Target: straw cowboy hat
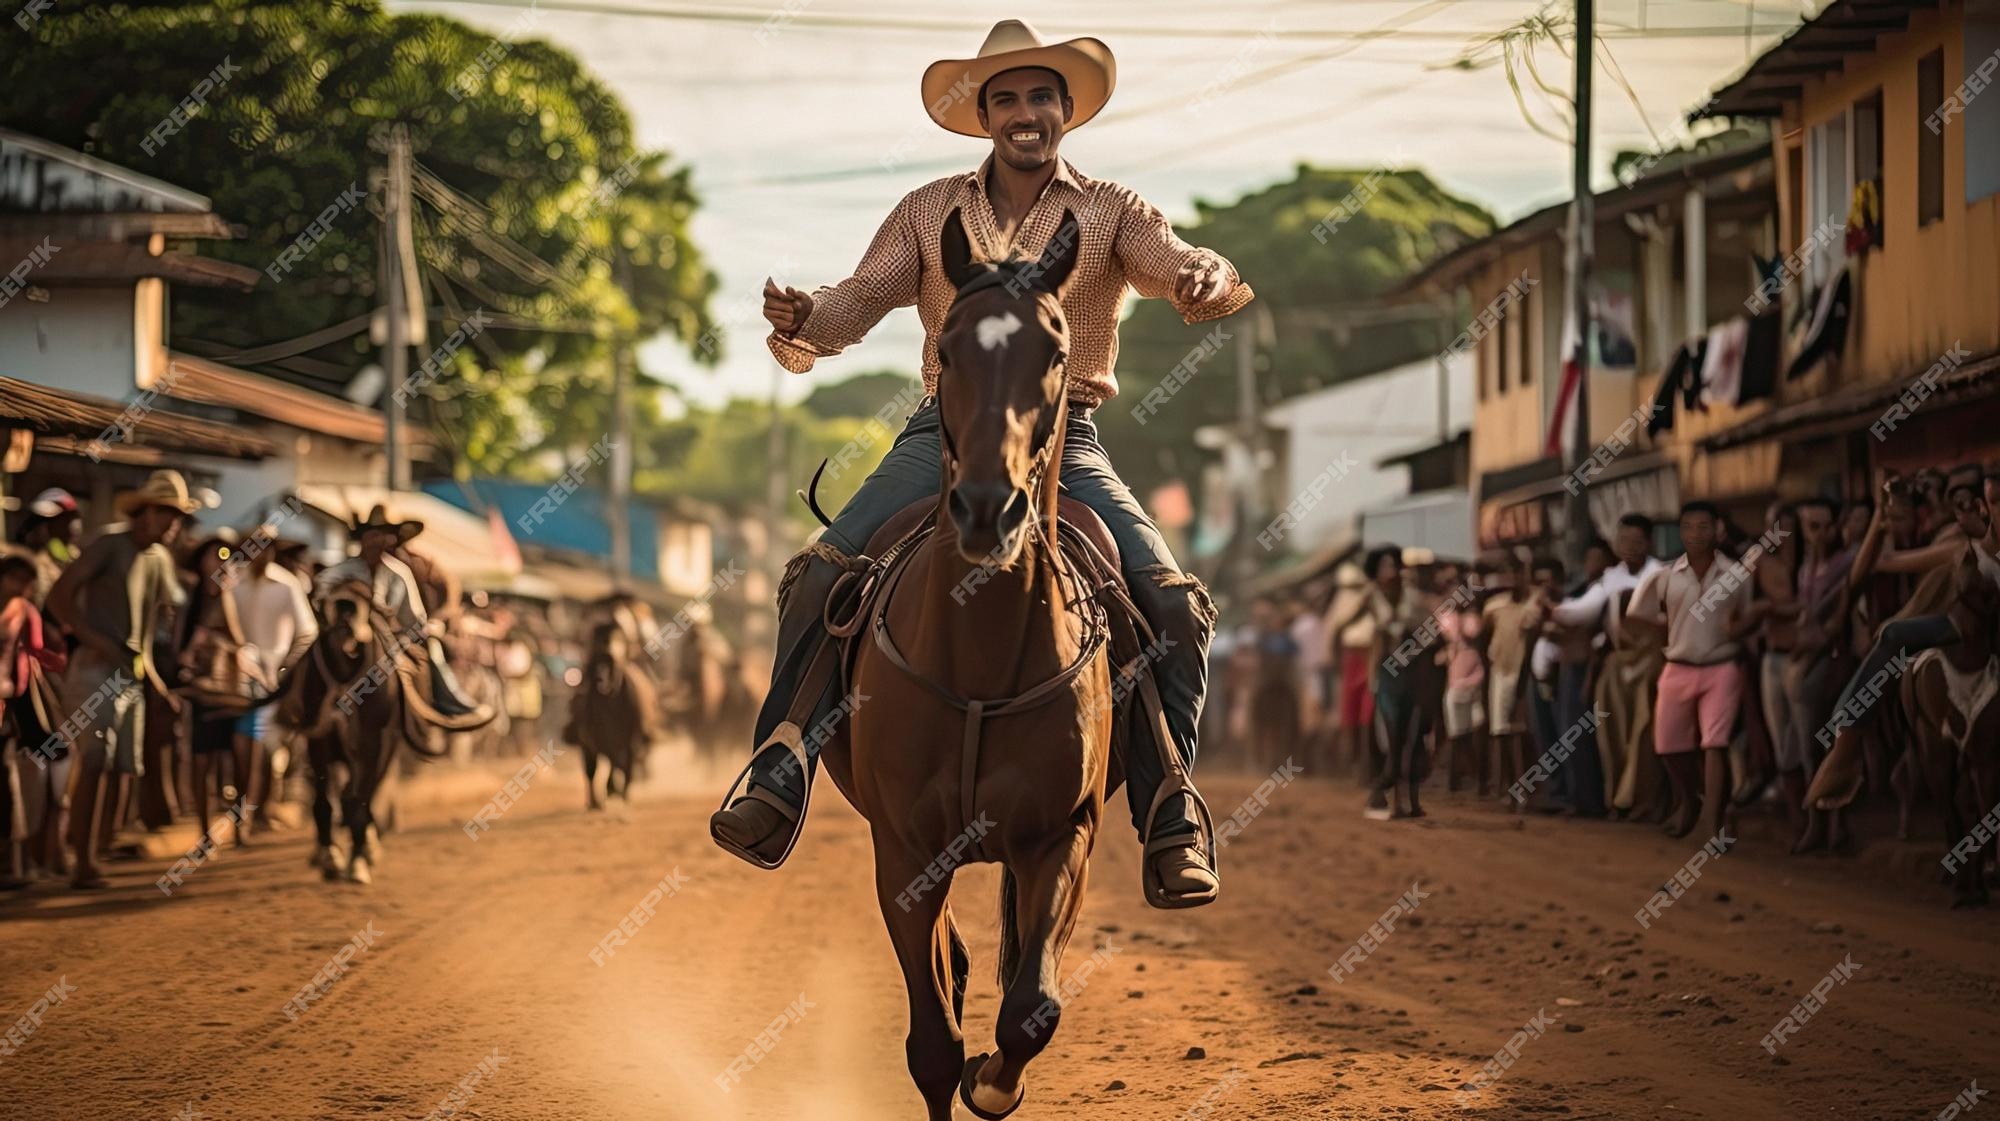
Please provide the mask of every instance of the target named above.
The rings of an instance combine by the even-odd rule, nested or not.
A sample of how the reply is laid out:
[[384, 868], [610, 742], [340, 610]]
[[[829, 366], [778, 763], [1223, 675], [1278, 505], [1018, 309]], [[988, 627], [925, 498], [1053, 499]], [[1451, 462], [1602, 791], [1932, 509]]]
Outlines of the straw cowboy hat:
[[202, 506], [191, 494], [184, 477], [176, 470], [162, 469], [153, 472], [142, 486], [118, 497], [116, 507], [121, 516], [129, 518], [141, 509], [152, 506], [165, 506], [185, 515], [193, 513]]
[[351, 523], [351, 532], [357, 538], [371, 530], [389, 530], [396, 533], [400, 543], [406, 543], [421, 533], [425, 527], [423, 521], [393, 521], [389, 519], [384, 505], [378, 503], [370, 510], [365, 519], [360, 519]]
[[921, 85], [923, 101], [932, 119], [947, 131], [980, 138], [988, 135], [978, 119], [979, 92], [988, 80], [1004, 71], [1030, 67], [1051, 69], [1063, 77], [1075, 109], [1066, 127], [1072, 130], [1091, 120], [1108, 101], [1116, 82], [1116, 62], [1108, 46], [1098, 39], [1083, 37], [1048, 45], [1026, 21], [1004, 20], [994, 25], [974, 58], [936, 61], [925, 70]]

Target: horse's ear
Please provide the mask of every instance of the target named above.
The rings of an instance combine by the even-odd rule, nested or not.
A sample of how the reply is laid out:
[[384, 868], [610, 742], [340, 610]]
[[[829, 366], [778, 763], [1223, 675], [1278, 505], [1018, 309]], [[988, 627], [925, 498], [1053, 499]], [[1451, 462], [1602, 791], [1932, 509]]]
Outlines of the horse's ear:
[[1073, 212], [1066, 209], [1056, 231], [1042, 253], [1038, 264], [1037, 283], [1052, 293], [1059, 293], [1071, 274], [1079, 252], [1080, 225]]
[[975, 276], [979, 270], [973, 256], [969, 238], [962, 220], [962, 211], [955, 207], [945, 221], [941, 236], [941, 258], [944, 272], [956, 290], [964, 288]]

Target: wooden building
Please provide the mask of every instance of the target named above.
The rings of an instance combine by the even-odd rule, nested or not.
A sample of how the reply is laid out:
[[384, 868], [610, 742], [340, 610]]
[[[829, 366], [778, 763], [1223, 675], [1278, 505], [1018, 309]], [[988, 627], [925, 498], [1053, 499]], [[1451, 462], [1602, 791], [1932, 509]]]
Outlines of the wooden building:
[[1820, 359], [1797, 363], [1797, 334], [1788, 339], [1787, 366], [1798, 365], [1771, 401], [1738, 413], [1704, 418], [1693, 439], [1710, 463], [1711, 485], [1727, 490], [1775, 473], [1781, 493], [1864, 493], [1875, 466], [1899, 469], [2000, 458], [2000, 191], [2000, 90], [2000, 5], [1987, 0], [1929, 3], [1835, 0], [1719, 91], [1702, 115], [1768, 119], [1773, 137], [1781, 247], [1790, 262], [1782, 295], [1787, 322], [1814, 309], [1816, 296], [1846, 278], [1849, 314], [1841, 344]]

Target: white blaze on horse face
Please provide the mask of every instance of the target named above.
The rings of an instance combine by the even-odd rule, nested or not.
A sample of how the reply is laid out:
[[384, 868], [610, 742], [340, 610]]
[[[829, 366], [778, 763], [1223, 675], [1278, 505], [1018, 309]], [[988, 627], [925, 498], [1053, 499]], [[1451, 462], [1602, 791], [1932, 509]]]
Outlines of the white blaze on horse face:
[[1011, 311], [1001, 315], [984, 317], [975, 324], [976, 337], [983, 350], [991, 351], [1006, 346], [1011, 336], [1020, 330], [1023, 325], [1020, 319]]

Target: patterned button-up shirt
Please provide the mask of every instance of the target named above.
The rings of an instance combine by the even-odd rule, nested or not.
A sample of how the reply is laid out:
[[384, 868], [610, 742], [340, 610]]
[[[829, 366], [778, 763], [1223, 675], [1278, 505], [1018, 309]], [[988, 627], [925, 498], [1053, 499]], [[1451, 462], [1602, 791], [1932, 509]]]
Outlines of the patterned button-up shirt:
[[[1066, 369], [1072, 399], [1091, 408], [1116, 395], [1117, 320], [1128, 284], [1143, 296], [1169, 298], [1188, 324], [1229, 315], [1254, 297], [1228, 262], [1210, 250], [1180, 241], [1161, 212], [1126, 186], [1087, 178], [1060, 159], [1054, 176], [1020, 223], [1011, 242], [1000, 233], [984, 185], [991, 157], [977, 171], [940, 178], [908, 194], [882, 225], [851, 278], [813, 291], [811, 313], [794, 336], [772, 333], [766, 343], [780, 364], [796, 374], [856, 343], [890, 310], [916, 303], [925, 332], [921, 370], [926, 391], [935, 393], [940, 368], [936, 342], [956, 293], [942, 268], [940, 242], [943, 225], [954, 208], [960, 209], [976, 257], [1037, 259], [1053, 236], [1065, 209], [1075, 212], [1081, 231], [1079, 254], [1062, 303], [1069, 339]], [[1197, 304], [1173, 297], [1174, 281], [1184, 265], [1218, 261], [1235, 283], [1225, 295]]]

